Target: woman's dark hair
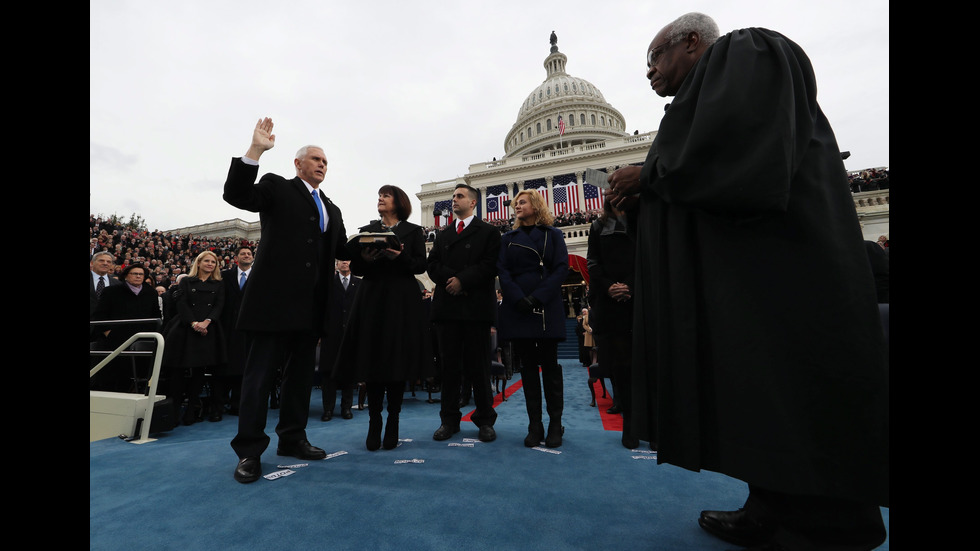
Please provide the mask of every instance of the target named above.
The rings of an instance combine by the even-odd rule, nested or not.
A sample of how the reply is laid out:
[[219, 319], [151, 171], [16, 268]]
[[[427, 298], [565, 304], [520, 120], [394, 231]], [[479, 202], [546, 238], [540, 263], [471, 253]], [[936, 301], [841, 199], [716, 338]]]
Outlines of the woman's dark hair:
[[390, 194], [394, 199], [396, 217], [400, 221], [408, 219], [412, 211], [412, 207], [408, 195], [399, 187], [392, 185], [384, 185], [378, 190], [378, 194]]
[[129, 273], [131, 271], [136, 268], [140, 268], [144, 272], [144, 276], [143, 280], [145, 281], [148, 272], [142, 263], [136, 263], [135, 264], [131, 264], [127, 266], [122, 270], [121, 275], [121, 279], [125, 280]]
[[612, 208], [612, 203], [609, 201], [603, 201], [603, 211], [599, 218], [600, 223], [604, 225], [609, 218], [609, 217], [614, 215]]

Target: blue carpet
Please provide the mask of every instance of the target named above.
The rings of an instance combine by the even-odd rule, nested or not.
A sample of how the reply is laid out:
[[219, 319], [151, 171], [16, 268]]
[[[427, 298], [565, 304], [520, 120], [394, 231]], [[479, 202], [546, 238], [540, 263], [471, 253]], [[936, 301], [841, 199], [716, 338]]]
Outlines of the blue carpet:
[[[295, 467], [291, 475], [244, 485], [235, 482], [232, 475], [237, 459], [229, 444], [237, 429], [237, 417], [227, 416], [218, 423], [203, 422], [155, 435], [156, 441], [139, 445], [112, 438], [90, 443], [90, 549], [100, 551], [338, 549], [393, 550], [688, 550], [721, 551], [733, 547], [701, 531], [696, 521], [701, 509], [736, 509], [745, 502], [746, 484], [713, 472], [696, 473], [654, 461], [649, 449], [629, 450], [620, 445], [620, 433], [603, 430], [599, 408], [591, 407], [586, 372], [575, 359], [564, 360], [565, 402], [563, 446], [554, 450], [524, 448], [527, 419], [521, 390], [497, 407], [496, 442], [479, 443], [475, 426], [467, 422], [453, 439], [438, 443], [430, 437], [439, 424], [439, 403], [428, 403], [424, 391], [406, 395], [401, 417], [400, 444], [395, 450], [368, 452], [364, 446], [368, 420], [367, 410], [354, 410], [354, 419], [319, 422], [322, 411], [319, 389], [313, 391], [308, 436], [312, 443], [337, 456]], [[263, 475], [304, 461], [275, 455], [277, 410], [270, 410], [267, 430], [273, 441], [262, 458]], [[887, 528], [889, 509], [882, 509]], [[520, 381], [517, 373], [508, 385]]]

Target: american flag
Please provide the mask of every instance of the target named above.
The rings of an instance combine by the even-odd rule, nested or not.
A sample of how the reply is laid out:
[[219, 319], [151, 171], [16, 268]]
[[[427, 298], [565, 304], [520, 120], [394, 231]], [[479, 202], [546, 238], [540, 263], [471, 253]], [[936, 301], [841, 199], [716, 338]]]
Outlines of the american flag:
[[506, 184], [492, 186], [488, 186], [486, 190], [486, 209], [485, 220], [505, 220], [509, 218], [507, 210], [503, 203], [508, 199], [507, 188]]
[[434, 210], [438, 210], [442, 211], [442, 215], [435, 217], [435, 223], [436, 227], [440, 227], [443, 225], [450, 225], [452, 221], [453, 217], [452, 204], [451, 200], [436, 201], [434, 205]]
[[561, 115], [559, 115], [558, 118], [558, 127], [560, 136], [564, 134], [565, 128], [565, 126]]
[[598, 187], [588, 183], [584, 183], [583, 186], [586, 210], [601, 210], [603, 207], [604, 199]]
[[544, 178], [539, 178], [537, 179], [529, 180], [524, 182], [523, 189], [525, 190], [532, 189], [537, 190], [544, 200], [546, 205], [548, 201], [548, 192], [547, 185]]
[[577, 212], [579, 209], [579, 201], [577, 183], [574, 174], [567, 174], [553, 177], [554, 204], [553, 208], [555, 215]]

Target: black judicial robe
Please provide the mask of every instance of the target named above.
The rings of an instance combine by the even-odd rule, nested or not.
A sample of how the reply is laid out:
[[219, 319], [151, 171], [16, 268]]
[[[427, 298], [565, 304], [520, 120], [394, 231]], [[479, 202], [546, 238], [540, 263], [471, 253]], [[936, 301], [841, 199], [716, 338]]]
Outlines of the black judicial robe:
[[709, 47], [688, 75], [665, 114], [641, 173], [641, 198], [630, 219], [637, 238], [637, 278], [634, 319], [634, 417], [639, 438], [657, 443], [658, 461], [690, 469], [716, 471], [771, 490], [797, 494], [831, 496], [888, 506], [888, 370], [872, 275], [841, 156], [832, 128], [817, 104], [814, 72], [804, 51], [780, 34], [763, 28], [730, 32]]

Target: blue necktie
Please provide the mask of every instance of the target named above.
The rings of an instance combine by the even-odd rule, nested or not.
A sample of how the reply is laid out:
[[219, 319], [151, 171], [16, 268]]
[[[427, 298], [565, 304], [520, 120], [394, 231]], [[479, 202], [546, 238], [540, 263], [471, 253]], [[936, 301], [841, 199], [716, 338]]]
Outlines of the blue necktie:
[[319, 224], [321, 232], [325, 231], [323, 211], [322, 203], [319, 197], [318, 190], [314, 189], [312, 192], [312, 195], [317, 207], [319, 218]]
[[240, 283], [239, 281], [240, 289], [242, 289], [246, 281], [246, 273], [242, 271], [240, 278]]

